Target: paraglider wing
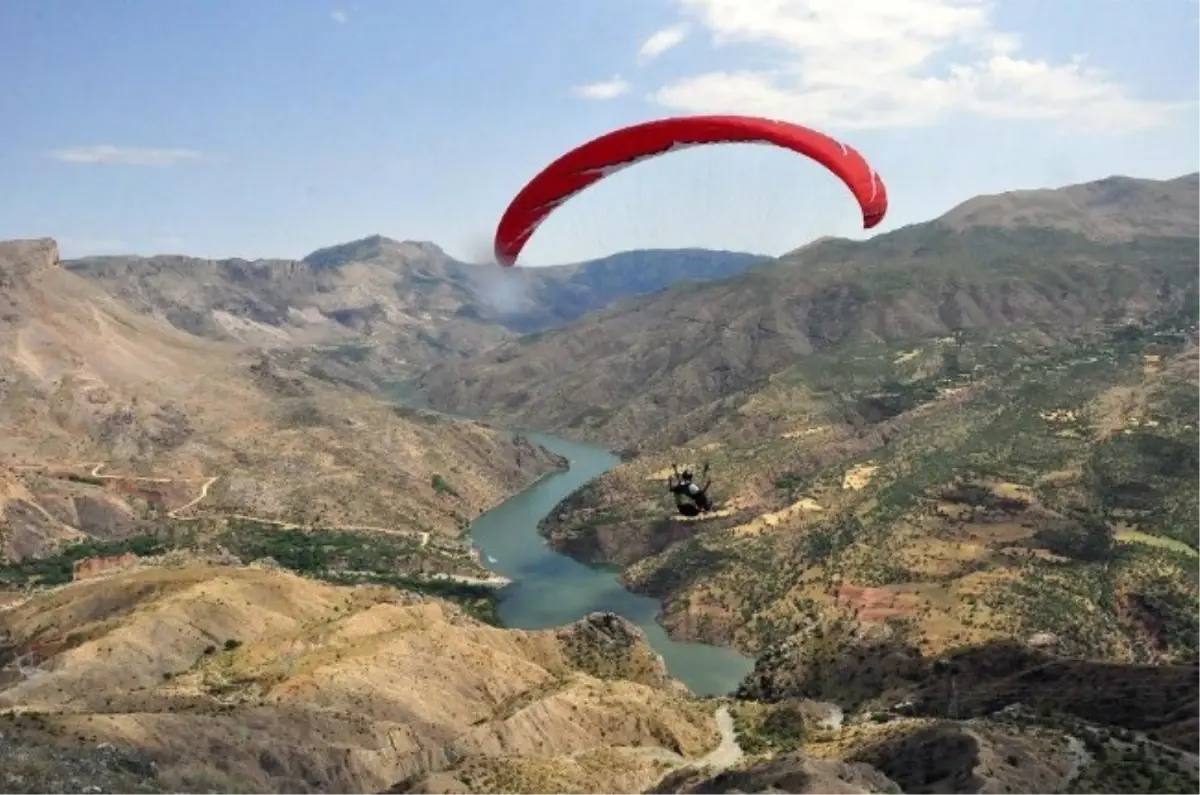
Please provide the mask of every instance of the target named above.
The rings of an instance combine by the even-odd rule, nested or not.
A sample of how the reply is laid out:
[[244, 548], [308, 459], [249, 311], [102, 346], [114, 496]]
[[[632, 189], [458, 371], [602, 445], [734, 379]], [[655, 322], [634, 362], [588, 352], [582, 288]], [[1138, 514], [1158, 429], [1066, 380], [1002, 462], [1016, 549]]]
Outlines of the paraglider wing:
[[870, 229], [881, 222], [887, 210], [887, 194], [883, 182], [864, 158], [853, 148], [812, 129], [785, 122], [760, 118], [726, 115], [675, 117], [633, 125], [602, 135], [561, 156], [531, 180], [508, 206], [497, 227], [494, 246], [497, 262], [511, 267], [540, 223], [568, 199], [607, 176], [640, 161], [685, 148], [713, 144], [746, 143], [769, 144], [789, 149], [819, 162], [845, 183], [861, 206], [864, 228]]

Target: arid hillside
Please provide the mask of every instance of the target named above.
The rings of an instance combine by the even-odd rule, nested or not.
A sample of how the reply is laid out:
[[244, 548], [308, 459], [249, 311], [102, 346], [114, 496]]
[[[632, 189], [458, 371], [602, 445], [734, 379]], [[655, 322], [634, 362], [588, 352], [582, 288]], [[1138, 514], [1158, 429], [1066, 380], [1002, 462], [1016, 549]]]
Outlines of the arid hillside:
[[[966, 271], [995, 292], [969, 306], [993, 308], [1001, 322], [958, 323], [952, 331], [910, 329], [898, 337], [852, 328], [692, 415], [665, 435], [650, 434], [641, 454], [565, 500], [541, 528], [554, 547], [582, 560], [620, 566], [631, 589], [665, 600], [663, 622], [674, 637], [733, 644], [758, 656], [772, 686], [747, 686], [747, 697], [821, 697], [853, 710], [889, 707], [909, 696], [881, 685], [890, 667], [972, 646], [1014, 642], [1082, 663], [1130, 665], [1134, 684], [1195, 663], [1198, 653], [1197, 507], [1199, 500], [1196, 238], [1140, 238], [1132, 248], [1107, 247], [1055, 258], [1054, 237], [1019, 267], [1044, 288], [1028, 293], [1028, 282], [985, 270]], [[677, 516], [664, 484], [673, 463], [710, 467], [717, 510], [698, 519]], [[1163, 737], [1194, 752], [1196, 695], [1191, 689], [1154, 706], [1135, 684], [1126, 699], [1166, 722]], [[874, 270], [847, 259], [877, 284], [912, 277], [883, 258]], [[1044, 287], [1075, 273], [1081, 285], [1103, 273], [1104, 289], [1049, 291]], [[988, 709], [1030, 700], [1017, 689], [999, 688]], [[913, 268], [950, 268], [935, 247]], [[756, 273], [695, 291], [717, 291], [758, 278]], [[975, 246], [989, 230], [952, 233]], [[1094, 309], [1070, 318], [1080, 292]], [[866, 244], [824, 243], [851, 252], [884, 242]], [[1094, 693], [1071, 698], [1077, 705], [1098, 702]], [[532, 379], [540, 390], [556, 389], [554, 380]], [[1067, 318], [1038, 314], [1057, 304]], [[1113, 720], [1093, 711], [1086, 720]]]
[[[866, 343], [805, 358], [685, 445], [645, 452], [564, 501], [542, 529], [552, 545], [580, 559], [621, 566], [626, 585], [664, 600], [663, 622], [674, 637], [733, 644], [758, 656], [756, 667], [739, 688], [734, 712], [747, 763], [724, 772], [676, 771], [655, 786], [657, 792], [889, 792], [873, 777], [881, 774], [902, 792], [1190, 792], [1197, 788], [1200, 701], [1198, 583], [1197, 331], [1194, 300], [1188, 309], [1057, 342], [1035, 332], [970, 332], [903, 344]], [[698, 520], [676, 516], [664, 483], [672, 462], [710, 465], [717, 511]], [[819, 727], [799, 704], [811, 700], [836, 704], [837, 729]]]
[[1185, 237], [1195, 235], [1200, 209], [1200, 175], [1190, 174], [1168, 181], [1115, 177], [1054, 190], [1021, 190], [973, 199], [958, 206], [939, 220], [948, 227], [959, 229], [974, 227], [1033, 227], [1073, 232], [1098, 241], [1128, 241], [1143, 237]]
[[[756, 653], [791, 636], [842, 622], [880, 624], [929, 653], [1000, 638], [1037, 639], [1062, 653], [1086, 658], [1156, 662], [1191, 660], [1197, 652], [1197, 481], [1197, 343], [1193, 311], [1055, 344], [1020, 333], [961, 334], [912, 345], [869, 344], [811, 357], [777, 376], [739, 408], [684, 446], [649, 452], [613, 470], [564, 502], [542, 529], [555, 547], [583, 560], [620, 565], [633, 589], [666, 599], [664, 624], [678, 636], [735, 644]], [[697, 520], [676, 516], [664, 483], [671, 463], [710, 464], [717, 511]]]
[[760, 258], [751, 254], [701, 250], [654, 250], [625, 252], [600, 260], [571, 265], [511, 270], [458, 262], [432, 243], [394, 240], [375, 236], [315, 251], [301, 260], [209, 260], [183, 256], [114, 256], [85, 258], [64, 263], [67, 269], [93, 280], [137, 310], [164, 318], [178, 328], [208, 338], [237, 341], [269, 350], [277, 360], [323, 378], [373, 388], [407, 377], [434, 364], [480, 352], [516, 336], [568, 322], [623, 298], [655, 291], [680, 281], [704, 281], [736, 274]]
[[614, 616], [596, 614], [571, 626], [539, 632], [508, 631], [480, 624], [443, 602], [384, 587], [335, 587], [270, 569], [182, 564], [152, 566], [94, 578], [35, 596], [0, 610], [0, 787], [5, 791], [104, 791], [379, 792], [402, 780], [475, 771], [474, 791], [535, 791], [544, 767], [591, 771], [582, 791], [639, 791], [688, 759], [702, 756], [719, 744], [713, 706], [694, 701], [674, 683], [635, 627]]
[[[835, 652], [798, 637], [766, 654], [739, 691], [736, 709], [741, 745], [766, 759], [737, 773], [727, 771], [701, 788], [664, 791], [849, 792], [844, 782], [871, 782], [871, 775], [885, 774], [899, 791], [910, 793], [951, 792], [1189, 792], [1199, 786], [1196, 717], [1200, 693], [1196, 663], [1173, 665], [1106, 663], [1066, 658], [1016, 642], [994, 642], [967, 646], [945, 655], [930, 657], [878, 630]], [[836, 727], [814, 720], [810, 712], [814, 697], [838, 704]], [[675, 772], [663, 784], [685, 787], [688, 777]], [[736, 790], [721, 787], [736, 776], [747, 782]], [[825, 789], [792, 789], [825, 778]]]
[[[163, 298], [174, 276], [83, 277], [60, 266], [52, 240], [0, 245], [0, 542], [0, 790], [79, 792], [1196, 792], [1200, 743], [1197, 399], [1200, 387], [1195, 221], [1178, 210], [1197, 189], [1190, 178], [1164, 183], [1119, 180], [965, 205], [939, 221], [860, 243], [828, 240], [719, 284], [677, 287], [506, 346], [445, 401], [496, 390], [499, 417], [639, 447], [639, 454], [565, 500], [540, 528], [552, 546], [581, 559], [618, 566], [631, 589], [663, 599], [663, 624], [674, 637], [734, 645], [757, 656], [756, 668], [728, 698], [698, 700], [672, 678], [639, 629], [609, 613], [536, 633], [498, 627], [495, 584], [460, 535], [477, 512], [563, 462], [520, 437], [430, 411], [397, 408], [341, 386], [366, 359], [329, 372], [329, 350], [388, 349], [389, 321], [358, 328], [359, 339], [306, 336], [288, 312], [257, 328], [220, 319], [207, 298], [191, 316], [166, 317], [191, 294]], [[392, 242], [371, 240], [310, 256], [311, 273], [352, 269], [331, 291], [388, 283], [378, 257]], [[710, 466], [717, 511], [698, 520], [675, 516], [663, 483], [672, 463]], [[441, 328], [456, 296], [418, 322]], [[276, 302], [247, 279], [241, 300]], [[449, 364], [429, 374], [431, 393], [450, 376]], [[442, 281], [420, 301], [456, 294]], [[288, 338], [269, 351], [267, 325]], [[593, 369], [585, 375], [565, 363], [574, 355]]]
[[636, 449], [653, 449], [683, 441], [705, 430], [798, 359], [867, 342], [894, 342], [988, 329], [1037, 328], [1049, 338], [1193, 301], [1198, 249], [1197, 177], [1191, 175], [1167, 182], [1118, 178], [1060, 189], [976, 198], [935, 221], [908, 227], [862, 242], [826, 240], [722, 282], [682, 286], [619, 304], [563, 328], [523, 337], [485, 354], [433, 367], [420, 384], [433, 406]]
[[60, 267], [53, 240], [0, 243], [0, 521], [0, 553], [9, 560], [47, 553], [65, 541], [120, 538], [142, 532], [159, 520], [204, 516], [242, 516], [308, 525], [378, 528], [416, 536], [426, 533], [456, 536], [469, 519], [562, 462], [542, 449], [487, 426], [404, 409], [285, 370], [236, 344], [199, 338], [154, 317], [132, 311], [90, 281]]
[[[878, 659], [887, 678], [858, 669], [872, 695], [908, 693], [906, 701], [870, 711], [794, 695], [832, 679], [771, 656], [735, 700], [695, 700], [670, 678], [638, 629], [614, 615], [597, 613], [569, 626], [535, 632], [504, 630], [479, 623], [445, 602], [382, 586], [336, 587], [277, 570], [267, 560], [246, 568], [166, 557], [11, 601], [0, 611], [0, 788], [12, 792], [567, 792], [1193, 792], [1196, 755], [1137, 715], [1165, 701], [1194, 699], [1196, 669], [1158, 667], [1147, 678], [1132, 665], [1091, 671], [1022, 649], [982, 648], [937, 661], [899, 652]], [[955, 689], [961, 683], [961, 706], [944, 701]], [[846, 696], [835, 688], [823, 688], [829, 698]]]
[[317, 251], [302, 260], [208, 260], [183, 256], [128, 257], [118, 256], [88, 258], [65, 263], [70, 271], [92, 279], [139, 311], [164, 318], [176, 327], [207, 338], [232, 340], [279, 352], [317, 347], [336, 378], [342, 367], [389, 366], [401, 371], [410, 361], [425, 363], [490, 347], [512, 335], [494, 320], [496, 311], [463, 309], [487, 302], [480, 292], [481, 267], [454, 262], [434, 244], [374, 237]]

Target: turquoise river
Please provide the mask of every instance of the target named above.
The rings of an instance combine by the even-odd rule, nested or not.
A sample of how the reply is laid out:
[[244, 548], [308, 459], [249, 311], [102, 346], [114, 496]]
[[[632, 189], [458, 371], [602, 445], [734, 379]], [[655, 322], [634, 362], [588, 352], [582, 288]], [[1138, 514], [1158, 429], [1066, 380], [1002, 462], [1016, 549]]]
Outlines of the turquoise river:
[[470, 532], [473, 543], [480, 549], [489, 568], [514, 582], [500, 591], [499, 613], [506, 626], [522, 629], [540, 629], [568, 624], [594, 611], [609, 611], [623, 616], [643, 628], [651, 645], [662, 655], [672, 675], [700, 696], [730, 693], [752, 668], [753, 661], [731, 648], [671, 640], [656, 619], [662, 607], [658, 600], [633, 594], [623, 587], [616, 572], [586, 565], [552, 550], [536, 528], [562, 499], [619, 463], [618, 457], [598, 446], [529, 432], [529, 439], [570, 460], [570, 470], [551, 474], [486, 513], [473, 522]]

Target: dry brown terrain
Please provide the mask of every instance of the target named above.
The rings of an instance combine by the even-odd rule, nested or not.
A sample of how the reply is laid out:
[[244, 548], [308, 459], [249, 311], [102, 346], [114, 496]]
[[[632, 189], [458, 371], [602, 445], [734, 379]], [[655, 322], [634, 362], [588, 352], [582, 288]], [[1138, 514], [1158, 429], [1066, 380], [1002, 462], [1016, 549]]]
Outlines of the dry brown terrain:
[[686, 759], [700, 757], [719, 743], [711, 706], [692, 700], [679, 690], [637, 629], [617, 617], [598, 614], [567, 628], [535, 632], [509, 631], [480, 624], [443, 602], [388, 588], [340, 588], [271, 570], [186, 564], [113, 573], [33, 596], [0, 612], [0, 747], [6, 754], [4, 790], [53, 791], [73, 764], [78, 770], [75, 791], [106, 773], [96, 755], [113, 749], [144, 760], [140, 784], [162, 790], [378, 792], [398, 781], [439, 775], [476, 776], [472, 791], [536, 791], [547, 771], [591, 771], [572, 780], [602, 791], [640, 790]]
[[208, 260], [183, 256], [130, 257], [120, 256], [87, 258], [66, 263], [71, 271], [94, 280], [136, 310], [161, 317], [177, 327], [200, 336], [236, 341], [269, 350], [320, 347], [333, 351], [327, 362], [337, 376], [368, 365], [391, 367], [400, 372], [412, 362], [427, 362], [486, 348], [512, 336], [485, 307], [473, 313], [459, 310], [468, 305], [487, 304], [480, 291], [482, 267], [457, 263], [432, 244], [375, 237], [317, 251], [304, 260]]
[[[496, 420], [642, 450], [652, 450], [689, 440], [735, 410], [774, 374], [813, 354], [864, 342], [939, 337], [961, 330], [1037, 327], [1051, 339], [1070, 331], [1192, 300], [1179, 288], [1194, 276], [1197, 254], [1197, 176], [1167, 181], [1112, 179], [1054, 190], [976, 198], [938, 220], [904, 228], [864, 242], [829, 240], [806, 247], [772, 264], [714, 284], [681, 286], [622, 303], [535, 338], [525, 338], [468, 359], [437, 365], [420, 384], [435, 407], [453, 411], [483, 412]], [[1097, 229], [1119, 231], [1105, 237]]]
[[[1108, 342], [1062, 346], [1025, 372], [976, 370], [971, 385], [941, 387], [917, 405], [856, 430], [837, 417], [855, 391], [817, 392], [813, 378], [841, 379], [849, 369], [825, 359], [776, 379], [733, 415], [684, 447], [646, 454], [611, 471], [563, 503], [541, 528], [553, 546], [583, 560], [622, 566], [627, 585], [665, 600], [663, 624], [677, 637], [736, 645], [754, 654], [795, 631], [804, 634], [840, 621], [890, 627], [930, 653], [999, 637], [1036, 638], [1066, 653], [1130, 661], [1182, 660], [1194, 651], [1196, 597], [1195, 339], [1159, 354], [1115, 353]], [[710, 461], [720, 510], [698, 521], [673, 515], [660, 476], [665, 463]], [[856, 367], [880, 369], [861, 389], [871, 394], [903, 352], [884, 349], [868, 357], [860, 350]], [[944, 343], [933, 342], [900, 364], [919, 373], [940, 365]], [[1008, 341], [958, 347], [1007, 356]], [[1144, 369], [1145, 354], [1157, 357], [1155, 370]], [[1156, 495], [1137, 502], [1131, 494]]]
[[87, 280], [60, 267], [53, 240], [0, 243], [0, 546], [6, 559], [43, 553], [65, 540], [126, 536], [156, 517], [239, 514], [311, 525], [375, 527], [413, 533], [457, 534], [471, 518], [560, 463], [555, 456], [485, 425], [402, 409], [282, 368], [236, 344], [199, 338], [156, 318], [134, 312]]
[[[576, 410], [593, 419], [568, 430], [617, 442], [641, 440], [643, 453], [564, 501], [541, 529], [554, 547], [584, 561], [621, 566], [627, 586], [664, 600], [663, 623], [675, 637], [736, 645], [749, 653], [841, 621], [888, 627], [930, 653], [999, 638], [1039, 638], [1065, 654], [1129, 661], [1181, 661], [1195, 653], [1196, 547], [1196, 237], [1140, 237], [1128, 246], [1097, 242], [1085, 235], [1027, 225], [1002, 231], [983, 223], [952, 230], [940, 221], [855, 244], [829, 240], [802, 253], [811, 259], [757, 270], [723, 283], [679, 290], [597, 315], [495, 357], [446, 386], [504, 397], [509, 374], [531, 391], [511, 410], [551, 422]], [[1178, 233], [1196, 202], [1197, 179], [1164, 182], [1116, 180], [1036, 195], [1040, 207], [1051, 200], [1079, 226], [1116, 214], [1114, 223]], [[698, 520], [674, 515], [662, 481], [672, 462], [696, 464], [711, 462], [719, 510]], [[803, 350], [751, 329], [774, 304], [821, 293], [832, 302], [796, 313], [781, 303], [770, 327], [804, 331], [815, 317], [842, 330]], [[688, 315], [708, 318], [709, 348], [667, 327]], [[732, 380], [720, 387], [699, 364], [710, 356]], [[954, 294], [937, 298], [929, 280], [956, 285]], [[659, 332], [635, 339], [632, 329], [649, 325]], [[662, 364], [676, 350], [679, 367]]]
[[[556, 630], [514, 631], [483, 625], [444, 602], [387, 587], [333, 587], [270, 568], [216, 565], [178, 558], [151, 560], [8, 602], [0, 617], [0, 790], [31, 792], [764, 792], [922, 792], [1191, 791], [1196, 758], [1168, 737], [1153, 741], [1072, 717], [1065, 721], [1015, 707], [1013, 699], [1039, 707], [1038, 692], [1065, 703], [1072, 687], [1085, 687], [1107, 699], [1093, 705], [1124, 720], [1136, 715], [1136, 672], [1116, 666], [1055, 676], [1054, 667], [1075, 665], [1015, 648], [1003, 659], [986, 648], [908, 676], [908, 709], [946, 713], [947, 675], [961, 683], [960, 719], [902, 716], [846, 720], [839, 708], [775, 693], [725, 704], [694, 700], [671, 678], [638, 629], [612, 614], [596, 614]], [[1169, 669], [1159, 669], [1159, 687], [1145, 695], [1176, 700]]]
[[[492, 356], [482, 368], [458, 367], [452, 394], [503, 394], [510, 374], [535, 396], [496, 411], [558, 417], [558, 430], [617, 443], [639, 441], [643, 453], [566, 500], [542, 528], [552, 545], [581, 559], [622, 566], [627, 585], [665, 600], [663, 622], [674, 637], [735, 644], [761, 657], [740, 691], [740, 740], [751, 759], [724, 772], [676, 771], [654, 791], [1191, 792], [1197, 788], [1197, 493], [1196, 180], [1193, 176], [1165, 183], [1116, 180], [1051, 192], [980, 199], [925, 229], [859, 246], [832, 241], [797, 254], [792, 267], [636, 302]], [[673, 516], [663, 483], [671, 462], [712, 462], [719, 510], [700, 521]], [[812, 697], [837, 703], [847, 720], [817, 731], [790, 706]], [[822, 294], [825, 304], [787, 302], [806, 291]]]
[[[493, 417], [537, 419], [561, 433], [626, 445], [640, 453], [563, 502], [541, 527], [552, 546], [584, 561], [621, 566], [626, 585], [664, 601], [663, 623], [673, 637], [734, 645], [760, 657], [740, 691], [740, 739], [751, 759], [717, 774], [675, 772], [656, 785], [658, 791], [1062, 791], [1189, 792], [1197, 788], [1197, 502], [1197, 177], [1164, 182], [1116, 179], [1054, 191], [980, 198], [935, 221], [859, 243], [824, 240], [772, 265], [715, 285], [682, 288], [623, 304], [562, 329], [430, 372], [425, 383], [438, 406], [492, 406]], [[700, 519], [674, 516], [663, 482], [673, 463], [696, 465], [711, 463], [718, 510]], [[804, 734], [789, 705], [817, 697], [845, 710], [845, 725]]]
[[[673, 681], [638, 629], [610, 613], [531, 633], [488, 626], [488, 599], [467, 587], [450, 594], [463, 608], [417, 592], [409, 576], [474, 571], [455, 536], [476, 512], [556, 463], [546, 452], [480, 424], [385, 405], [311, 376], [326, 339], [344, 352], [364, 338], [322, 337], [335, 305], [296, 318], [291, 295], [253, 329], [226, 290], [231, 272], [269, 281], [264, 263], [213, 264], [208, 298], [165, 294], [176, 262], [156, 282], [121, 264], [121, 300], [61, 266], [49, 240], [0, 247], [0, 530], [12, 583], [43, 585], [0, 594], [0, 791], [503, 792], [1197, 792], [1196, 452], [1195, 177], [1168, 183], [1111, 180], [1030, 197], [999, 197], [862, 245], [826, 240], [756, 274], [647, 300], [502, 349], [453, 398], [497, 390], [505, 417], [534, 416], [595, 438], [641, 442], [644, 453], [566, 500], [542, 528], [554, 545], [584, 559], [620, 564], [631, 587], [664, 600], [663, 622], [673, 636], [734, 644], [760, 657], [733, 699], [695, 700]], [[314, 254], [294, 276], [346, 267], [355, 278], [327, 283], [341, 306], [372, 306], [388, 288], [389, 241], [374, 239]], [[720, 511], [699, 521], [671, 518], [662, 480], [671, 462], [712, 462]], [[130, 538], [151, 530], [181, 542], [87, 557], [30, 559], [69, 540]], [[399, 317], [377, 307], [335, 322], [382, 343]], [[460, 300], [444, 279], [419, 300], [442, 301], [409, 327], [435, 330]], [[286, 355], [247, 352], [282, 330]], [[282, 294], [247, 291], [237, 300], [275, 302]], [[593, 369], [561, 376], [571, 355]]]
[[434, 244], [375, 236], [315, 251], [301, 260], [211, 260], [182, 256], [112, 256], [87, 258], [64, 263], [69, 270], [92, 279], [136, 310], [164, 318], [180, 329], [205, 337], [236, 341], [269, 350], [275, 360], [326, 378], [374, 390], [437, 363], [487, 349], [527, 331], [535, 331], [566, 322], [627, 296], [651, 292], [679, 281], [700, 281], [735, 274], [759, 258], [754, 255], [708, 250], [661, 250], [626, 252], [588, 263], [513, 270], [456, 261]]
[[980, 226], [1012, 228], [1016, 227], [1057, 229], [1079, 233], [1094, 240], [1109, 241], [1129, 240], [1143, 236], [1195, 236], [1197, 219], [1200, 215], [1200, 196], [1196, 189], [1198, 177], [1193, 174], [1166, 181], [1117, 177], [1070, 186], [1062, 189], [1022, 190], [971, 199], [952, 210], [940, 219], [945, 225], [958, 229]]

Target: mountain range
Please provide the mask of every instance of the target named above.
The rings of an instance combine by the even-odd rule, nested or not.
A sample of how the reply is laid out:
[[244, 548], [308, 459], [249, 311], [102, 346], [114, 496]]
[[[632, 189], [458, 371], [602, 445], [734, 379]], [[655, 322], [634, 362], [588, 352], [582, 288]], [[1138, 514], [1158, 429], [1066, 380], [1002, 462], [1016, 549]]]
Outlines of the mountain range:
[[[973, 199], [939, 218], [860, 242], [824, 238], [779, 259], [698, 250], [630, 252], [587, 264], [512, 271], [457, 262], [433, 245], [374, 237], [320, 250], [299, 261], [108, 257], [61, 262], [53, 240], [0, 243], [0, 791], [495, 792], [1196, 792], [1200, 745], [1198, 360], [1200, 179], [1160, 181], [1125, 178]], [[535, 427], [624, 449], [626, 461], [554, 507], [539, 530], [556, 550], [617, 569], [626, 587], [662, 601], [661, 622], [673, 638], [731, 645], [756, 657], [754, 670], [728, 698], [698, 699], [673, 679], [640, 630], [615, 614], [593, 613], [568, 626], [530, 632], [499, 627], [494, 582], [464, 533], [477, 514], [567, 461], [500, 427]], [[710, 464], [717, 510], [699, 518], [676, 516], [664, 483], [673, 463]], [[413, 390], [431, 409], [389, 404], [380, 390]]]
[[52, 552], [66, 541], [120, 541], [174, 518], [245, 515], [277, 522], [398, 527], [411, 534], [430, 533], [455, 538], [470, 517], [562, 462], [540, 449], [484, 425], [398, 411], [374, 398], [278, 367], [259, 352], [233, 343], [197, 337], [152, 315], [132, 311], [92, 281], [61, 266], [53, 240], [0, 243], [0, 531], [0, 554], [11, 562]]
[[978, 329], [1022, 326], [1044, 329], [1049, 336], [1195, 300], [1198, 201], [1197, 174], [1166, 181], [1114, 178], [1057, 190], [1018, 192], [969, 200], [935, 221], [909, 226], [864, 242], [827, 239], [714, 284], [680, 284], [665, 291], [624, 301], [563, 327], [511, 341], [477, 355], [436, 365], [422, 377], [420, 387], [433, 405], [444, 410], [480, 413], [515, 426], [531, 426], [625, 447], [653, 446], [695, 435], [776, 373], [803, 357], [860, 341], [892, 341]]
[[507, 270], [457, 261], [433, 244], [375, 236], [318, 250], [300, 260], [207, 260], [180, 256], [84, 258], [63, 263], [68, 270], [92, 279], [139, 311], [161, 316], [179, 328], [208, 338], [234, 340], [286, 354], [304, 352], [291, 360], [327, 377], [348, 379], [361, 386], [405, 378], [434, 363], [475, 353], [516, 337], [570, 321], [622, 298], [654, 292], [682, 280], [701, 281], [731, 276], [763, 258], [757, 255], [696, 249], [631, 251], [576, 265]]

